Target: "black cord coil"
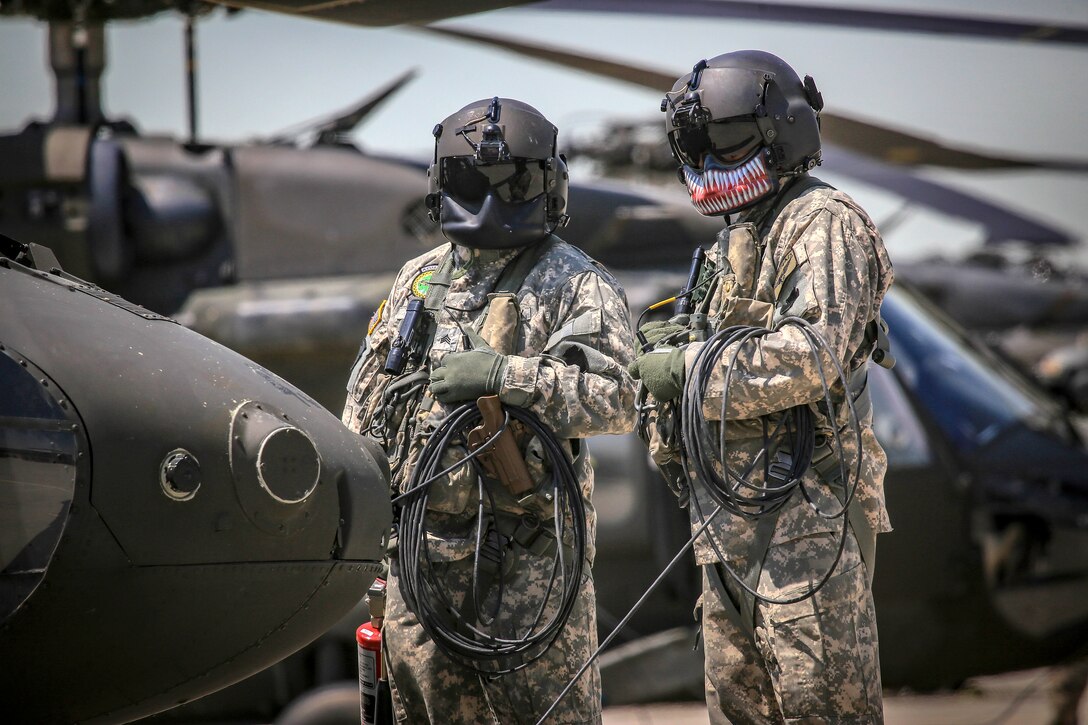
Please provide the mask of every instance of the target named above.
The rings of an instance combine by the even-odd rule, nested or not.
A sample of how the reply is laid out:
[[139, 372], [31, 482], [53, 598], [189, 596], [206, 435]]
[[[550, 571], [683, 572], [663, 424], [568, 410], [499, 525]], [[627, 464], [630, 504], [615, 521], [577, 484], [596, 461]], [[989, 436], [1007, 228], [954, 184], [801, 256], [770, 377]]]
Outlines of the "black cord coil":
[[[851, 395], [847, 392], [844, 397], [849, 410], [849, 424], [857, 444], [857, 453], [851, 477], [841, 454], [839, 460], [841, 479], [844, 483], [845, 498], [837, 512], [821, 511], [803, 483], [803, 478], [812, 463], [816, 434], [814, 414], [809, 405], [798, 405], [773, 417], [763, 416], [763, 449], [742, 473], [730, 468], [726, 424], [732, 378], [737, 359], [745, 346], [788, 325], [796, 327], [810, 345], [823, 388], [823, 402], [831, 427], [834, 449], [844, 451], [837, 423], [839, 406], [834, 399], [821, 357], [821, 352], [828, 352], [844, 391], [849, 391], [848, 378], [836, 356], [821, 333], [804, 318], [790, 316], [779, 319], [773, 327], [735, 326], [723, 329], [711, 336], [699, 351], [686, 379], [681, 401], [681, 459], [691, 485], [697, 483], [704, 488], [720, 509], [749, 520], [777, 513], [799, 489], [816, 514], [825, 518], [842, 518], [842, 524], [837, 553], [831, 565], [815, 585], [794, 598], [782, 600], [765, 597], [749, 586], [728, 565], [719, 545], [708, 531], [708, 539], [721, 564], [737, 583], [760, 601], [775, 604], [792, 604], [812, 596], [829, 580], [844, 550], [848, 529], [847, 512], [855, 494], [861, 476], [861, 428]], [[711, 374], [721, 365], [721, 357], [731, 345], [733, 349], [725, 368], [720, 420], [717, 437], [703, 414], [703, 402]], [[782, 440], [779, 450], [786, 453], [769, 461], [769, 453], [773, 440]], [[696, 496], [691, 496], [691, 504], [699, 520], [706, 521]], [[756, 483], [749, 478], [758, 465], [763, 467], [763, 483]], [[719, 463], [725, 475], [718, 475], [714, 464]]]
[[[587, 543], [586, 513], [581, 487], [568, 453], [556, 436], [531, 413], [519, 408], [504, 406], [505, 419], [502, 427], [482, 445], [443, 470], [440, 463], [448, 449], [463, 445], [469, 431], [481, 423], [483, 417], [476, 405], [469, 402], [454, 409], [429, 437], [411, 477], [408, 490], [393, 500], [401, 505], [399, 535], [400, 588], [405, 601], [433, 642], [451, 659], [485, 676], [501, 675], [521, 669], [545, 653], [565, 626], [579, 595]], [[495, 509], [495, 495], [502, 484], [485, 474], [477, 457], [488, 449], [514, 419], [539, 439], [552, 479], [535, 489], [537, 498], [551, 503], [551, 528], [546, 530], [533, 514], [522, 514], [522, 520], [535, 520], [542, 530], [536, 535], [555, 538], [550, 565], [546, 553], [533, 555], [498, 524], [503, 515]], [[475, 467], [478, 495], [475, 528], [476, 544], [467, 592], [462, 582], [451, 581], [441, 562], [429, 556], [429, 533], [433, 522], [427, 508], [430, 485], [465, 464]], [[550, 569], [549, 579], [528, 624], [511, 622], [503, 601], [504, 594], [518, 574], [514, 557], [536, 556], [536, 565]], [[459, 594], [465, 598], [459, 606], [453, 597]]]

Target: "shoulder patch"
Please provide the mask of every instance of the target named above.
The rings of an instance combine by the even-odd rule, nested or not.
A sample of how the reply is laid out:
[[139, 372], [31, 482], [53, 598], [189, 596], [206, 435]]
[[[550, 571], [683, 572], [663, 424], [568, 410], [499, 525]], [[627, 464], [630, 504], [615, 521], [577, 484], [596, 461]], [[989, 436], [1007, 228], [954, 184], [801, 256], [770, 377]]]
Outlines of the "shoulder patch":
[[367, 335], [369, 336], [373, 333], [380, 321], [386, 305], [387, 300], [383, 299], [373, 314], [368, 324]]
[[794, 249], [790, 250], [782, 261], [774, 280], [774, 286], [777, 292], [785, 280], [798, 266], [798, 261]]
[[438, 267], [438, 263], [431, 263], [423, 267], [416, 275], [411, 282], [410, 289], [411, 294], [416, 297], [421, 299], [425, 298], [430, 286], [429, 282], [434, 272]]
[[808, 255], [803, 245], [799, 244], [795, 244], [787, 253], [776, 273], [773, 285], [775, 299], [779, 298], [783, 287], [788, 279], [798, 267], [808, 261]]

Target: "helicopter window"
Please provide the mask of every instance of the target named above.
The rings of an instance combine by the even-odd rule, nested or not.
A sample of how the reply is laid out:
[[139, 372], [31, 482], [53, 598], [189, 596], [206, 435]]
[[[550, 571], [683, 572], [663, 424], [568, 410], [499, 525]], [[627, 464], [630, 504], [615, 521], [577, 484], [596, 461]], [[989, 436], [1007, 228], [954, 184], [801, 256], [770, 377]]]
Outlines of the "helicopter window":
[[442, 160], [441, 183], [442, 189], [452, 197], [462, 201], [480, 203], [490, 190], [504, 202], [517, 203], [533, 199], [544, 192], [544, 162], [540, 160], [520, 158], [489, 164], [480, 163], [473, 157], [448, 157]]
[[931, 462], [932, 455], [923, 426], [914, 413], [906, 396], [890, 371], [875, 365], [869, 368], [868, 384], [873, 404], [873, 422], [874, 432], [887, 456], [889, 465], [894, 467], [923, 466]]
[[956, 326], [904, 288], [897, 288], [889, 296], [881, 311], [889, 326], [889, 333], [898, 362], [896, 369], [898, 376], [928, 410], [958, 448], [970, 450], [986, 444], [1008, 426], [1021, 422], [1054, 420], [1058, 415], [1056, 407], [1047, 405], [1045, 398], [1032, 392], [1030, 383], [1009, 368], [996, 365], [972, 345]]
[[41, 385], [41, 376], [6, 354], [0, 354], [0, 423], [0, 501], [0, 622], [13, 612], [41, 581], [61, 535], [74, 492], [79, 443], [70, 418], [52, 395], [54, 387]]

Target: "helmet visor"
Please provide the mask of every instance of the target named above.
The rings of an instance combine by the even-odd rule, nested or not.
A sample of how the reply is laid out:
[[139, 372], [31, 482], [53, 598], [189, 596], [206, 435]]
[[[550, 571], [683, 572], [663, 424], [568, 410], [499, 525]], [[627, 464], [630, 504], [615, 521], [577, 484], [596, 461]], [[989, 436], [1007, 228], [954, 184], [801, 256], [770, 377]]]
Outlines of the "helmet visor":
[[472, 204], [481, 203], [490, 192], [506, 203], [519, 203], [532, 200], [545, 192], [544, 161], [537, 159], [515, 158], [508, 161], [485, 163], [471, 156], [458, 156], [441, 159], [440, 188], [450, 196], [460, 201]]
[[669, 134], [670, 142], [678, 159], [684, 164], [696, 169], [701, 168], [704, 156], [709, 153], [722, 163], [728, 165], [739, 163], [747, 159], [762, 142], [762, 136], [754, 120], [750, 118], [728, 119], [676, 129]]

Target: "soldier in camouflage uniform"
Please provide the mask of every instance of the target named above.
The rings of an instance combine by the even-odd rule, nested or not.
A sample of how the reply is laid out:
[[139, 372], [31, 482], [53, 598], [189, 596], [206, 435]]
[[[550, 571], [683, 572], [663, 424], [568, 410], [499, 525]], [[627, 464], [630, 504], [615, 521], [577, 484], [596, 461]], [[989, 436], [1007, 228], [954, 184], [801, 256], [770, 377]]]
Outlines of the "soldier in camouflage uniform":
[[[701, 62], [666, 95], [667, 130], [694, 205], [703, 215], [737, 215], [709, 251], [696, 312], [707, 314], [711, 331], [741, 324], [769, 328], [785, 316], [799, 316], [814, 326], [848, 375], [848, 386], [860, 426], [852, 429], [848, 405], [839, 405], [837, 420], [828, 419], [823, 375], [837, 402], [846, 396], [828, 353], [820, 352], [823, 372], [800, 327], [788, 324], [752, 342], [724, 348], [709, 376], [702, 411], [718, 443], [727, 366], [733, 361], [725, 416], [726, 464], [733, 472], [745, 472], [756, 462], [748, 478], [756, 486], [766, 483], [761, 451], [772, 461], [783, 439], [764, 440], [764, 422], [795, 406], [810, 406], [816, 418], [817, 441], [831, 441], [837, 427], [842, 451], [822, 445], [801, 481], [811, 503], [796, 488], [778, 515], [755, 520], [722, 510], [696, 542], [696, 559], [703, 568], [701, 617], [705, 654], [706, 696], [713, 723], [875, 723], [883, 719], [875, 614], [870, 590], [876, 534], [891, 530], [882, 492], [887, 459], [874, 436], [864, 376], [879, 326], [879, 307], [894, 274], [876, 225], [850, 197], [807, 175], [821, 158], [817, 115], [823, 101], [810, 77], [803, 82], [784, 61], [768, 53], [742, 50]], [[678, 398], [701, 345], [687, 328], [694, 316], [647, 324], [641, 332], [658, 347], [638, 358], [631, 368], [657, 403]], [[679, 465], [674, 408], [659, 404], [651, 417], [650, 450], [664, 471]], [[716, 502], [696, 480], [689, 501], [693, 530], [714, 512]], [[844, 509], [843, 469], [852, 482], [860, 469], [848, 517], [829, 518], [819, 515]], [[745, 592], [728, 568], [766, 599], [801, 600], [787, 604], [768, 603]], [[828, 581], [811, 596], [803, 597], [833, 567]], [[846, 518], [850, 523], [841, 557], [838, 548]]]
[[[436, 127], [436, 151], [428, 203], [449, 243], [405, 263], [370, 325], [364, 348], [351, 374], [343, 420], [353, 430], [378, 437], [390, 456], [395, 494], [405, 489], [430, 431], [456, 403], [495, 393], [504, 404], [528, 409], [569, 446], [586, 507], [588, 544], [579, 596], [569, 620], [550, 649], [527, 667], [498, 677], [484, 677], [447, 657], [428, 637], [398, 589], [399, 564], [396, 545], [391, 545], [389, 593], [383, 636], [396, 718], [409, 723], [535, 723], [596, 649], [595, 597], [591, 572], [595, 515], [591, 502], [593, 477], [586, 438], [596, 434], [618, 434], [633, 430], [635, 385], [626, 369], [635, 354], [625, 294], [611, 274], [584, 253], [552, 234], [564, 222], [568, 184], [565, 163], [556, 153], [556, 130], [538, 111], [519, 101], [498, 98], [469, 104]], [[427, 537], [430, 557], [444, 559], [451, 588], [469, 589], [474, 549], [476, 475], [468, 465], [431, 485], [427, 512], [437, 520]], [[416, 371], [393, 377], [382, 369], [412, 300], [425, 300], [431, 320], [431, 341]], [[530, 618], [552, 574], [552, 559], [516, 551], [516, 572], [503, 595], [504, 608], [524, 608]], [[553, 723], [600, 722], [600, 680], [596, 665], [587, 671], [554, 712]], [[528, 466], [538, 481], [544, 476], [538, 448], [525, 450]], [[456, 603], [464, 600], [462, 591], [452, 593]]]

